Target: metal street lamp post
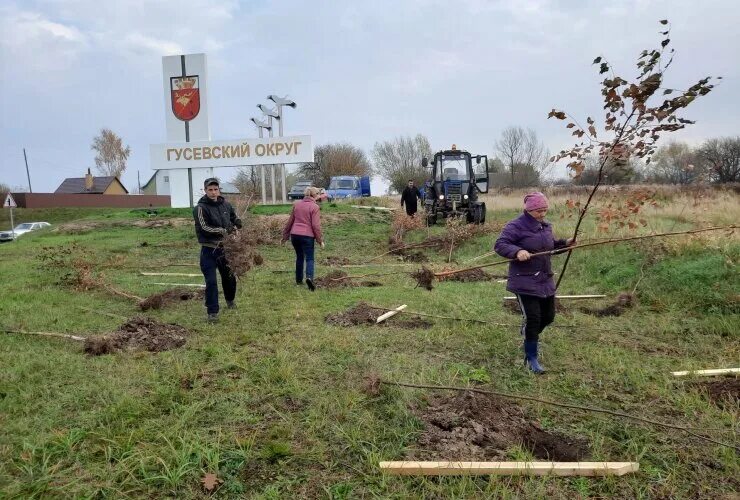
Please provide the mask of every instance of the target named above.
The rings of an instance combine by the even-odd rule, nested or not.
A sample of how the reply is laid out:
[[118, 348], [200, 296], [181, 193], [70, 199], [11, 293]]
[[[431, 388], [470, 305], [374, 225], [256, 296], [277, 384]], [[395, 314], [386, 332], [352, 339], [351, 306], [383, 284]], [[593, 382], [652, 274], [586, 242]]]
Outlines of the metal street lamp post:
[[[279, 137], [283, 137], [283, 127], [282, 110], [283, 106], [288, 106], [294, 109], [298, 106], [293, 100], [287, 98], [287, 96], [282, 98], [276, 95], [272, 94], [266, 98], [275, 103], [277, 110], [277, 115], [279, 130]], [[282, 188], [282, 193], [283, 203], [287, 203], [286, 184], [286, 173], [285, 164], [281, 164]]]
[[[257, 106], [261, 111], [264, 115], [268, 117], [269, 137], [272, 138], [273, 136], [273, 129], [272, 122], [273, 118], [278, 118], [278, 113], [274, 110], [272, 110], [261, 104]], [[275, 165], [271, 165], [270, 171], [271, 173], [271, 187], [272, 203], [275, 204], [276, 195], [275, 174]]]
[[[266, 204], [265, 166], [263, 163], [260, 167], [261, 192], [262, 204]], [[269, 124], [254, 118], [249, 119], [254, 123], [258, 130], [259, 138], [263, 138], [263, 129], [271, 130], [272, 127]]]

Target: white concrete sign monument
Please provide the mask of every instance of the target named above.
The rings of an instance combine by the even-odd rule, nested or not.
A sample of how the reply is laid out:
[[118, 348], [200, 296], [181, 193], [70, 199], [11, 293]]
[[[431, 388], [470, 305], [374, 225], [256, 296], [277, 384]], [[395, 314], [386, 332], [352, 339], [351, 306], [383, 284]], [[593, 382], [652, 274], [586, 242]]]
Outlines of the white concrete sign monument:
[[156, 170], [157, 194], [170, 194], [172, 207], [192, 207], [203, 194], [203, 181], [214, 176], [214, 167], [233, 167], [253, 165], [269, 165], [289, 163], [312, 162], [314, 158], [310, 136], [301, 136], [259, 139], [242, 139], [226, 141], [211, 141], [208, 117], [206, 54], [189, 54], [162, 57], [167, 143], [150, 145], [151, 168]]

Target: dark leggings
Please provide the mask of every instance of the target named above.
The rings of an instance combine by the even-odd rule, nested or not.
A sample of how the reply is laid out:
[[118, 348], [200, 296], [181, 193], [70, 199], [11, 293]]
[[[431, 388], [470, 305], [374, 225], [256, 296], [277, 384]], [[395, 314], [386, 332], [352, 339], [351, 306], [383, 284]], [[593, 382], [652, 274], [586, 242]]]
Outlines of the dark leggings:
[[555, 317], [555, 307], [554, 296], [543, 298], [535, 296], [522, 294], [516, 294], [520, 307], [522, 311], [523, 321], [521, 329], [525, 337], [525, 342], [538, 342], [539, 336], [546, 326], [552, 323]]

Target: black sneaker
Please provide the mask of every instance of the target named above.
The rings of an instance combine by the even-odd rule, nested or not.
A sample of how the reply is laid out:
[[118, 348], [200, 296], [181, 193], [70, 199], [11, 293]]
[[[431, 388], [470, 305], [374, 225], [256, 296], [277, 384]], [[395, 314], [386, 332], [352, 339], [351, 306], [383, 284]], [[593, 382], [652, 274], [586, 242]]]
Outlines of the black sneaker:
[[315, 286], [312, 278], [306, 278], [306, 284], [309, 290], [313, 292], [313, 290], [314, 292], [316, 287]]
[[213, 324], [219, 322], [218, 313], [209, 313], [207, 316], [207, 322]]
[[227, 308], [230, 309], [237, 309], [237, 307], [234, 301], [227, 301]]
[[297, 286], [301, 286], [303, 285], [303, 281], [296, 281], [295, 285]]

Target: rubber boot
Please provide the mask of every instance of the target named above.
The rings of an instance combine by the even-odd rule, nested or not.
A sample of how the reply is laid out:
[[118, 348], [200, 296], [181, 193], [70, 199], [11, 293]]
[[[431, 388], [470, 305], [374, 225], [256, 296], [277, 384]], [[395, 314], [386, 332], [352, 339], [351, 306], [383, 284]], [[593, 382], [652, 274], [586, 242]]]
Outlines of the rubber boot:
[[529, 370], [538, 375], [545, 372], [544, 368], [539, 364], [538, 359], [538, 342], [524, 342], [525, 360], [525, 364]]

